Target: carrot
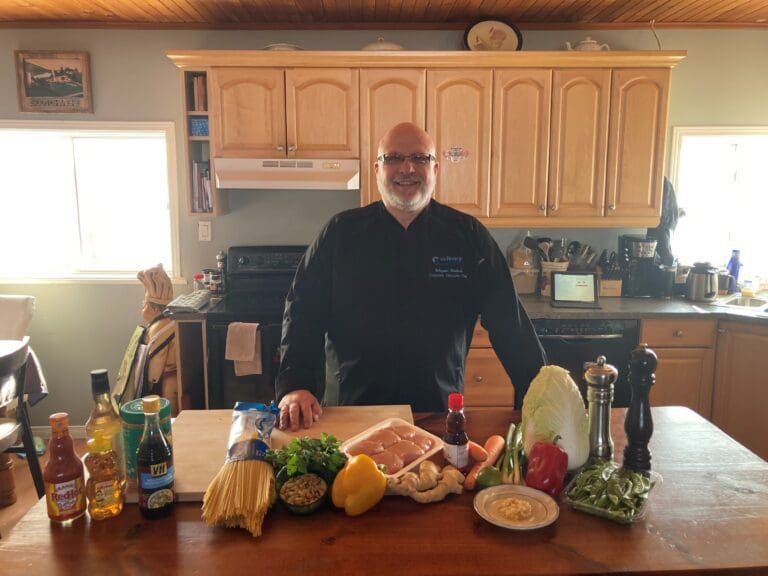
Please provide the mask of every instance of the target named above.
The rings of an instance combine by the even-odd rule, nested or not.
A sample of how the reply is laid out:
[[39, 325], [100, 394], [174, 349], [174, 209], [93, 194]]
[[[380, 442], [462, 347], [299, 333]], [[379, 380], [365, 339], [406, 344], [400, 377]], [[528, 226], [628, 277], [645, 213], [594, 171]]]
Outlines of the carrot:
[[505, 445], [505, 441], [503, 437], [499, 435], [492, 435], [486, 441], [483, 448], [487, 454], [487, 458], [481, 462], [476, 462], [467, 474], [463, 486], [468, 490], [474, 490], [479, 472], [485, 467], [493, 465], [501, 455], [504, 450]]
[[470, 457], [476, 462], [485, 462], [488, 458], [488, 454], [486, 450], [480, 445], [470, 440], [468, 443], [468, 449]]

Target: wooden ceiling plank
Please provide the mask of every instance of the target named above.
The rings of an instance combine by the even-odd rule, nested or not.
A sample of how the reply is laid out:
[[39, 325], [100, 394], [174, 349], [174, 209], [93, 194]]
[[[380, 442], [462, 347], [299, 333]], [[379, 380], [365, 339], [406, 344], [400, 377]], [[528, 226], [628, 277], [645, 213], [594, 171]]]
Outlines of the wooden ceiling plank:
[[627, 11], [634, 7], [638, 4], [637, 0], [618, 0], [611, 5], [606, 7], [593, 18], [594, 21], [620, 20], [619, 21], [625, 20]]
[[362, 0], [362, 4], [363, 20], [361, 21], [368, 22], [375, 22], [375, 16], [376, 0]]
[[187, 0], [164, 0], [165, 5], [174, 16], [174, 20], [178, 22], [195, 22], [202, 23], [210, 21], [212, 16], [210, 13], [206, 13], [199, 10]]
[[754, 0], [733, 0], [729, 2], [722, 1], [716, 6], [710, 6], [709, 8], [702, 10], [701, 17], [708, 20], [718, 20], [725, 17], [730, 21], [730, 13], [738, 9], [746, 6], [749, 7], [754, 3]]
[[627, 12], [625, 21], [644, 22], [649, 22], [654, 19], [659, 20], [658, 15], [659, 8], [669, 3], [668, 0], [654, 0], [639, 3], [633, 8], [628, 9]]
[[[702, 7], [711, 6], [713, 2], [708, 2], [705, 0], [687, 0], [677, 4], [664, 13], [663, 17], [666, 22], [692, 21], [692, 14], [698, 20], [703, 20], [702, 15], [703, 11]], [[722, 4], [725, 0], [718, 0], [717, 4]]]
[[[299, 5], [301, 10], [309, 21], [324, 21], [326, 16], [323, 3], [316, 0], [297, 0], [297, 4]], [[253, 2], [259, 4], [258, 0], [250, 0]]]
[[586, 15], [588, 11], [592, 9], [592, 5], [595, 0], [582, 0], [579, 2], [575, 3], [570, 21], [573, 22], [582, 22], [586, 21]]
[[551, 22], [562, 21], [562, 17], [558, 10], [567, 0], [545, 0], [547, 1], [537, 2], [536, 5], [537, 9], [533, 11], [529, 12], [529, 17], [533, 20], [539, 22]]
[[740, 9], [728, 14], [729, 19], [737, 19], [744, 22], [759, 22], [761, 18], [765, 21], [768, 21], [768, 1], [763, 1], [758, 5], [750, 6], [748, 9], [747, 5]]

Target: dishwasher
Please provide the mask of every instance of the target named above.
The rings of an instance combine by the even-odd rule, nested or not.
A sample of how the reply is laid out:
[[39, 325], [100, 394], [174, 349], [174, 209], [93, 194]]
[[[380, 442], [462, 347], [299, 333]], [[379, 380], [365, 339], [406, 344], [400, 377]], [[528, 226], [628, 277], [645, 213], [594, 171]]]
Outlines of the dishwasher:
[[633, 349], [637, 346], [639, 337], [639, 320], [569, 319], [534, 319], [533, 325], [547, 356], [547, 363], [560, 366], [568, 370], [586, 402], [586, 394], [587, 384], [584, 378], [586, 363], [595, 362], [598, 356], [605, 356], [607, 363], [614, 365], [618, 371], [618, 377], [615, 383], [613, 407], [629, 407], [631, 392], [628, 380], [630, 356]]

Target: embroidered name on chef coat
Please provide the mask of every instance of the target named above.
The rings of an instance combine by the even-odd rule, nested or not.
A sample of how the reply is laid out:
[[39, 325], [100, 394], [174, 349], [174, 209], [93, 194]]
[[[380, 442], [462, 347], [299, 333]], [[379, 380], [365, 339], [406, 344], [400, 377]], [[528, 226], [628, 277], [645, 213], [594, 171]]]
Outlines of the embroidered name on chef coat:
[[466, 279], [467, 275], [465, 271], [464, 258], [461, 256], [432, 256], [431, 261], [429, 277], [434, 278], [459, 279]]

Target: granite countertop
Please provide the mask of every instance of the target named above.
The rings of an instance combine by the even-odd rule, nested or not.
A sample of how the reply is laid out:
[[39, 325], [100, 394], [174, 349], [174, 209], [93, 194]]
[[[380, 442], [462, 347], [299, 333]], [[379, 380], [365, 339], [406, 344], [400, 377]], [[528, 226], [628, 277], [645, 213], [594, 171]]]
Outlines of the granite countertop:
[[587, 318], [624, 319], [653, 318], [697, 317], [705, 316], [715, 320], [734, 320], [754, 322], [768, 325], [768, 313], [758, 313], [745, 308], [727, 307], [701, 302], [693, 302], [683, 299], [604, 297], [600, 299], [600, 309], [555, 308], [550, 305], [549, 298], [532, 295], [521, 295], [520, 300], [531, 319], [583, 319]]

